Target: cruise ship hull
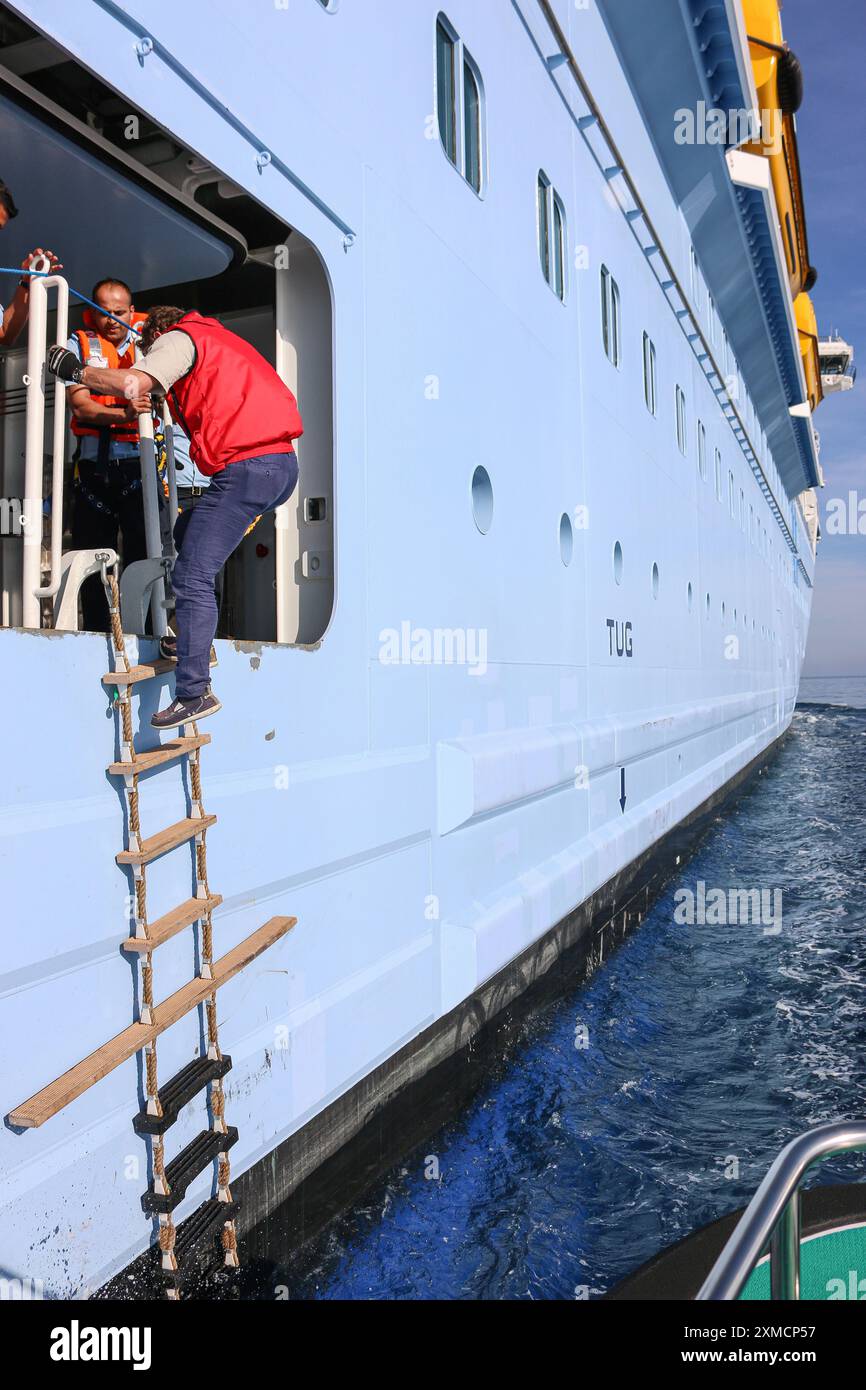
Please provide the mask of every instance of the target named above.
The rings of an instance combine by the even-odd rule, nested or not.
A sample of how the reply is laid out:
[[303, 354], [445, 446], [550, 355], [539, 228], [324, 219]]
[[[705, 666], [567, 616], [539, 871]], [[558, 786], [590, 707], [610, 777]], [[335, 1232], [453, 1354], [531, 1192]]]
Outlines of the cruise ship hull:
[[[318, 1174], [326, 1211], [351, 1189], [330, 1177], [349, 1144], [366, 1144], [371, 1173], [423, 1134], [431, 1094], [460, 1099], [453, 1062], [527, 1003], [596, 966], [639, 920], [660, 879], [680, 862], [708, 815], [768, 760], [792, 721], [808, 627], [815, 546], [796, 496], [811, 485], [802, 439], [778, 383], [743, 375], [733, 421], [700, 353], [721, 352], [721, 322], [686, 322], [670, 296], [687, 291], [690, 226], [648, 132], [648, 106], [606, 15], [569, 6], [536, 3], [451, 6], [484, 75], [489, 149], [484, 198], [465, 183], [423, 124], [431, 103], [436, 13], [327, 11], [315, 0], [234, 27], [227, 7], [210, 7], [203, 31], [192, 7], [150, 3], [146, 30], [131, 5], [23, 0], [11, 7], [258, 200], [315, 250], [331, 329], [328, 389], [310, 381], [300, 471], [327, 414], [333, 477], [333, 610], [310, 641], [218, 641], [214, 685], [223, 704], [202, 759], [211, 885], [224, 898], [213, 923], [221, 953], [275, 914], [291, 914], [299, 925], [219, 993], [220, 1040], [234, 1065], [224, 1084], [242, 1232], [254, 1238]], [[140, 1006], [136, 970], [119, 946], [129, 933], [130, 881], [114, 861], [124, 842], [124, 796], [104, 770], [118, 755], [116, 722], [102, 684], [111, 644], [96, 635], [15, 628], [0, 632], [0, 716], [8, 733], [1, 813], [7, 927], [0, 1014], [4, 1114], [131, 1023]], [[130, 1125], [145, 1096], [141, 1055], [117, 1068], [40, 1128], [0, 1135], [4, 1212], [0, 1265], [58, 1298], [92, 1295], [135, 1261], [154, 1234], [140, 1211], [151, 1155]], [[570, 226], [567, 294], [545, 284], [535, 242], [538, 169], [555, 181]], [[176, 820], [186, 783], [177, 769], [141, 781], [142, 814], [153, 831]], [[202, 1021], [194, 1013], [159, 1039], [160, 1075], [171, 1076], [205, 1047]], [[179, 935], [157, 953], [157, 998], [166, 998], [196, 972], [197, 945]], [[190, 862], [166, 855], [148, 878], [154, 913], [190, 896]], [[615, 274], [622, 311], [621, 361], [606, 353], [598, 307], [601, 267]], [[576, 52], [622, 163], [614, 165], [566, 57]], [[143, 694], [135, 730], [150, 745], [149, 717], [171, 688], [168, 676]], [[211, 1191], [210, 1173], [194, 1182], [175, 1216], [180, 1223]], [[646, 399], [645, 333], [658, 357], [656, 411]], [[687, 448], [678, 447], [675, 387], [687, 396]], [[201, 1120], [184, 1112], [174, 1130], [178, 1149], [196, 1134]], [[505, 100], [516, 64], [527, 78], [521, 109]], [[614, 185], [627, 169], [642, 197], [637, 210]], [[729, 334], [761, 303], [756, 277]], [[722, 299], [704, 262], [703, 305]], [[372, 41], [386, 13], [391, 47]], [[393, 52], [410, 55], [397, 80]]]

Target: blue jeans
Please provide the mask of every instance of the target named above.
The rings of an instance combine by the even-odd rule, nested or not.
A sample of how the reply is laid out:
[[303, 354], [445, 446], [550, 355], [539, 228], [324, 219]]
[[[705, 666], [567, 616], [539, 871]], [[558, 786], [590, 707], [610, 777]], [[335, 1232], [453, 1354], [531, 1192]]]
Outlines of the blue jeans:
[[298, 467], [295, 453], [257, 457], [230, 464], [217, 474], [177, 535], [178, 555], [171, 578], [176, 602], [177, 650], [176, 699], [190, 700], [204, 694], [210, 682], [210, 653], [218, 618], [214, 584], [218, 573], [242, 540], [246, 531], [255, 518], [280, 506], [291, 497], [298, 479]]

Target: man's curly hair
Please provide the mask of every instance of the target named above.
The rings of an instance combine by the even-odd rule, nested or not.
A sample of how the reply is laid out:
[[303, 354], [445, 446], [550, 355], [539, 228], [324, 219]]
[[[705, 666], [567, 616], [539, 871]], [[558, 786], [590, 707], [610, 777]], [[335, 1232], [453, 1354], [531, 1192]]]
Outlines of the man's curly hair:
[[172, 328], [183, 318], [188, 311], [174, 306], [156, 306], [149, 311], [148, 316], [143, 325], [140, 340], [140, 347], [145, 355], [151, 348], [158, 337]]

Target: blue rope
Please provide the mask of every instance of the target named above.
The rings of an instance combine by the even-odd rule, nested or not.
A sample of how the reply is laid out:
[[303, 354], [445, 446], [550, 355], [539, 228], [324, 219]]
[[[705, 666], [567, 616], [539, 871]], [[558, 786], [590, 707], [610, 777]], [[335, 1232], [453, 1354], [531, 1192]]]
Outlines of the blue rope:
[[[129, 331], [141, 337], [142, 330], [111, 314], [94, 301], [69, 285], [69, 292], [104, 316], [118, 323]], [[0, 266], [0, 273], [14, 274], [20, 278], [25, 275], [47, 278], [52, 272], [40, 272], [18, 268]]]

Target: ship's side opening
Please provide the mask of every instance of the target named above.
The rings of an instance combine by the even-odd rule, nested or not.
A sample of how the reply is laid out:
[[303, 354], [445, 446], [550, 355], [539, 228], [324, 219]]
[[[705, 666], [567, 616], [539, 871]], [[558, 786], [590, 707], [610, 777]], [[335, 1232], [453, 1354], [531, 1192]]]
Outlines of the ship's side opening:
[[[332, 300], [328, 278], [316, 247], [116, 93], [4, 7], [0, 5], [0, 176], [12, 191], [20, 212], [0, 236], [0, 265], [16, 267], [34, 246], [51, 247], [63, 263], [62, 277], [88, 297], [96, 280], [114, 276], [131, 286], [136, 311], [168, 303], [216, 317], [260, 352], [298, 397], [305, 435], [295, 443], [301, 468], [298, 488], [279, 514], [264, 515], [226, 565], [217, 637], [249, 641], [315, 645], [328, 627], [334, 602], [333, 388]], [[83, 630], [82, 605], [50, 595], [35, 602], [27, 586], [26, 547], [34, 535], [20, 520], [25, 509], [28, 417], [36, 407], [26, 385], [29, 338], [27, 329], [12, 346], [0, 346], [0, 625]], [[65, 419], [62, 497], [52, 482], [53, 378], [46, 376], [39, 407], [44, 411], [41, 548], [37, 585], [49, 589], [59, 570], [51, 568], [51, 526], [61, 526], [64, 573], [72, 557], [71, 529], [76, 442]], [[57, 292], [49, 288], [46, 343], [57, 341]], [[81, 328], [85, 306], [71, 293], [68, 332]], [[9, 304], [15, 290], [16, 276], [0, 275], [0, 302]], [[118, 556], [123, 573], [123, 535], [118, 536]], [[123, 612], [126, 631], [139, 631]]]

